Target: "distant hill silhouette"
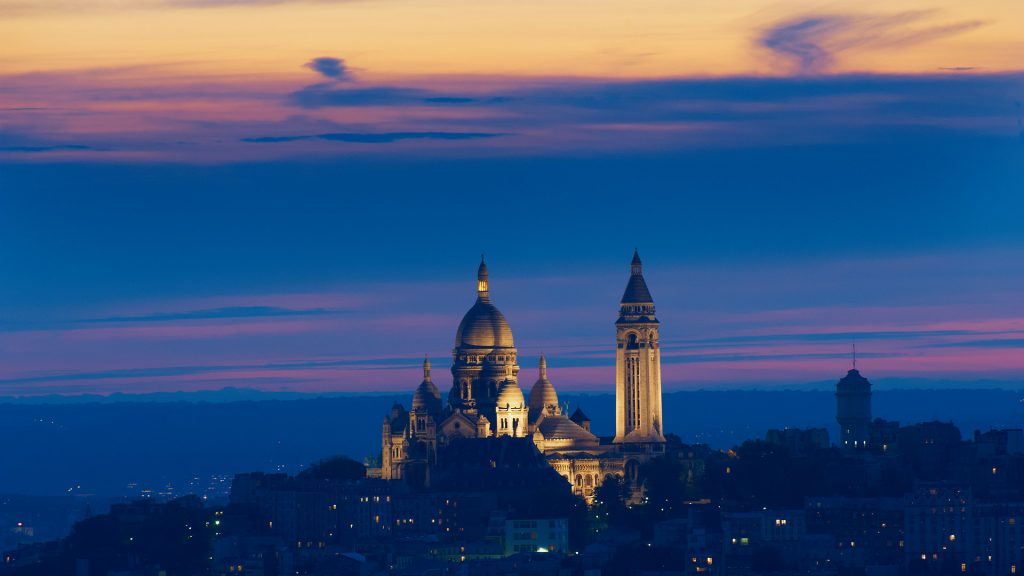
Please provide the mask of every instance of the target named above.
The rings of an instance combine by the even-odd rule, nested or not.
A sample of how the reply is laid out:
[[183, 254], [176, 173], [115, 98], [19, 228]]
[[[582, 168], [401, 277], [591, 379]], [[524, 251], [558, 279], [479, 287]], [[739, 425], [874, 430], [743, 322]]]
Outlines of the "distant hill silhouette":
[[[0, 438], [5, 438], [4, 466], [0, 467], [0, 493], [57, 494], [79, 484], [82, 492], [110, 495], [133, 494], [142, 486], [159, 488], [170, 482], [180, 490], [197, 476], [201, 485], [213, 474], [229, 475], [245, 471], [298, 471], [310, 463], [340, 454], [359, 460], [379, 452], [381, 418], [394, 401], [409, 402], [409, 395], [340, 395], [325, 397], [288, 397], [236, 389], [198, 395], [176, 394], [90, 401], [80, 398], [73, 402], [34, 399], [0, 403]], [[728, 448], [748, 438], [763, 438], [768, 427], [827, 427], [835, 441], [834, 398], [830, 390], [778, 391], [733, 390], [672, 392], [664, 396], [665, 428], [688, 442], [705, 442], [716, 448]], [[938, 419], [954, 421], [967, 436], [974, 430], [995, 427], [1024, 427], [1024, 391], [977, 390], [883, 390], [875, 392], [874, 415], [907, 423]], [[597, 435], [611, 435], [614, 430], [614, 395], [562, 393], [559, 399], [586, 412]], [[225, 400], [242, 394], [247, 400]]]

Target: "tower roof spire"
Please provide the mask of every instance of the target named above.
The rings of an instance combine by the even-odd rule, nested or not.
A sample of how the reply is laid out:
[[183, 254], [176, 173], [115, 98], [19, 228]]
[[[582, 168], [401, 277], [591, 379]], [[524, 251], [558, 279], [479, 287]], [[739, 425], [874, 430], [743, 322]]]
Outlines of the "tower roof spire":
[[622, 304], [653, 304], [653, 300], [642, 274], [642, 263], [637, 249], [634, 249], [634, 254], [631, 263], [631, 275], [621, 301]]
[[543, 352], [540, 356], [539, 363], [538, 362], [540, 377], [542, 379], [547, 379], [547, 369], [546, 360]]
[[431, 381], [431, 364], [429, 360], [429, 357], [425, 355], [423, 366], [423, 373], [424, 381]]
[[478, 270], [478, 297], [483, 300], [489, 300], [489, 293], [488, 270], [485, 262], [483, 252], [481, 255], [481, 261]]

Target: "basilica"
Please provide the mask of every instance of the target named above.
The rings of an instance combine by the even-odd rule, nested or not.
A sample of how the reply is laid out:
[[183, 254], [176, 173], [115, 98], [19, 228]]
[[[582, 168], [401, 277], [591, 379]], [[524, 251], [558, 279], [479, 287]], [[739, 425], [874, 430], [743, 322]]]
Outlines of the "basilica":
[[664, 453], [659, 335], [659, 326], [652, 297], [643, 276], [640, 256], [634, 251], [629, 280], [621, 300], [616, 327], [616, 435], [601, 437], [592, 432], [588, 417], [579, 408], [567, 416], [549, 376], [546, 357], [539, 357], [539, 376], [526, 395], [520, 385], [517, 351], [509, 323], [491, 299], [487, 265], [481, 260], [477, 275], [476, 300], [459, 324], [452, 353], [452, 385], [445, 400], [433, 380], [429, 358], [423, 361], [423, 379], [414, 392], [409, 410], [397, 403], [383, 421], [381, 467], [369, 472], [386, 480], [402, 480], [428, 485], [439, 454], [456, 439], [476, 439], [508, 436], [521, 442], [532, 442], [547, 463], [568, 481], [576, 494], [591, 502], [595, 490], [608, 475], [620, 476], [637, 496], [641, 490], [637, 478], [638, 467], [648, 458]]

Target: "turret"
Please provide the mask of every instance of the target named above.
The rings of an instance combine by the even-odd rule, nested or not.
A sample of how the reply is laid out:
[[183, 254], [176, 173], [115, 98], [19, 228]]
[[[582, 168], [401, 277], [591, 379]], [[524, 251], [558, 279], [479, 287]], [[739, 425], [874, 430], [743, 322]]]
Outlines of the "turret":
[[585, 430], [589, 432], [591, 422], [589, 418], [580, 408], [577, 408], [570, 418], [574, 422]]
[[528, 403], [529, 407], [530, 423], [534, 424], [545, 416], [554, 416], [561, 415], [561, 410], [555, 388], [548, 378], [546, 358], [542, 354], [538, 363], [539, 376], [530, 391]]

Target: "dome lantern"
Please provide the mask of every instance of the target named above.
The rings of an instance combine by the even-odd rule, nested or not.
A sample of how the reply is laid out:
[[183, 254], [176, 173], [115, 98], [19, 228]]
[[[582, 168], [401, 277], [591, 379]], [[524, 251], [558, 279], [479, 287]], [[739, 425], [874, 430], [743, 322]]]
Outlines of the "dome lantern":
[[478, 285], [477, 283], [478, 298], [489, 302], [489, 293], [488, 270], [482, 253], [481, 255], [481, 261], [478, 270]]

